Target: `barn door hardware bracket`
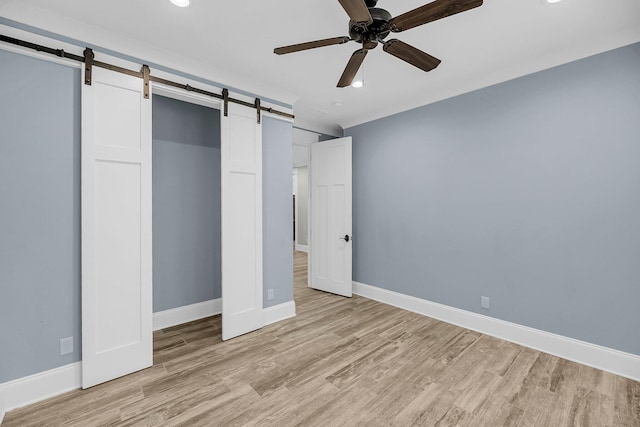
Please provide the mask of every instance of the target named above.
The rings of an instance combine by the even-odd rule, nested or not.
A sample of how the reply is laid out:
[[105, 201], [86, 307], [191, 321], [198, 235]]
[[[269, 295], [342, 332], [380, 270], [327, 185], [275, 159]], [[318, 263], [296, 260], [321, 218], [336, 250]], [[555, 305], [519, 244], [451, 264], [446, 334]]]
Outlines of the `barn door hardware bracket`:
[[149, 81], [150, 74], [150, 70], [149, 66], [145, 64], [142, 67], [143, 81], [145, 82], [143, 83], [144, 97], [145, 99], [149, 99], [149, 94], [150, 86]]
[[84, 51], [85, 76], [85, 81], [83, 82], [87, 85], [92, 85], [92, 72], [93, 62], [95, 57], [94, 53], [91, 48], [86, 48]]
[[229, 97], [229, 93], [228, 89], [224, 88], [222, 92], [223, 102], [224, 106], [223, 104], [224, 116], [227, 117], [228, 117], [228, 107]]
[[257, 113], [257, 123], [260, 124], [261, 124], [261, 102], [260, 98], [256, 98], [255, 101], [255, 106]]

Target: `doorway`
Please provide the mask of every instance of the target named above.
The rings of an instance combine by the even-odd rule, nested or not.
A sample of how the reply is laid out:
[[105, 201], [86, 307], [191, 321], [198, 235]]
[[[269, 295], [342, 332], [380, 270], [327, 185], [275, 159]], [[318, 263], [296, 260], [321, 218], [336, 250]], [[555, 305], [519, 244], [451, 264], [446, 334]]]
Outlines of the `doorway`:
[[352, 191], [352, 149], [350, 137], [319, 141], [319, 134], [294, 128], [293, 151], [294, 257], [294, 287], [298, 283], [303, 262], [307, 267], [307, 286], [317, 289], [350, 297], [352, 293], [352, 225], [351, 221]]
[[309, 195], [309, 166], [302, 166], [293, 168], [293, 181], [294, 185], [293, 192], [294, 218], [294, 246], [296, 251], [309, 252], [309, 204], [310, 200]]
[[320, 134], [302, 129], [293, 128], [293, 161], [292, 165], [293, 177], [294, 232], [293, 250], [294, 254], [294, 294], [298, 293], [301, 286], [309, 286], [308, 275], [309, 265], [310, 219], [310, 181], [310, 150], [311, 144], [319, 142]]
[[153, 314], [171, 311], [176, 314], [174, 323], [194, 320], [207, 310], [216, 312], [214, 305], [220, 307], [221, 289], [221, 165], [220, 150], [221, 134], [219, 109], [196, 104], [155, 94], [153, 100], [152, 150], [153, 162]]

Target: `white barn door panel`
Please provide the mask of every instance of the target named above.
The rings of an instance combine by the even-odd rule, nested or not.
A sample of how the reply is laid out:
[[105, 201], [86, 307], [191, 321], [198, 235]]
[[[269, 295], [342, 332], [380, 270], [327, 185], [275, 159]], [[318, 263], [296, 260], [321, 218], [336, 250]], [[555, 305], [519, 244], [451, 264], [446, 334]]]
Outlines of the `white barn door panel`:
[[222, 251], [222, 339], [226, 340], [263, 327], [263, 279], [262, 214], [262, 132], [261, 125], [257, 123], [256, 110], [231, 103], [228, 106], [228, 116], [224, 117], [224, 110], [221, 111], [221, 139]]
[[82, 386], [86, 388], [151, 366], [153, 362], [152, 349], [152, 242], [151, 99], [144, 99], [142, 79], [94, 67], [92, 85], [82, 85], [82, 326]]

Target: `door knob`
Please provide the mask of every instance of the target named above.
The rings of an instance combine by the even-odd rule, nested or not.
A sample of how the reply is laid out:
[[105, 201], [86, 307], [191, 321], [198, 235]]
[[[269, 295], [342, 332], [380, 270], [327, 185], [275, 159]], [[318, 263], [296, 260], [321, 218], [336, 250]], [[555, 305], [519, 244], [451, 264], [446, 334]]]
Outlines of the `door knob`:
[[343, 237], [338, 238], [341, 239], [345, 241], [346, 242], [348, 242], [353, 239], [347, 234]]

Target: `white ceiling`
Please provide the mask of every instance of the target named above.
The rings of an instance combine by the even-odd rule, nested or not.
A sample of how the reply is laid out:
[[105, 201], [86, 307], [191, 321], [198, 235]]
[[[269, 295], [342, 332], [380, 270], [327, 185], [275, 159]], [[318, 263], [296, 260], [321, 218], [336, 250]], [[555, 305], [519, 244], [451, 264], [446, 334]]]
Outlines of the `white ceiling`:
[[[99, 1], [75, 0], [0, 0], [0, 16], [186, 71], [241, 89], [294, 104], [298, 125], [326, 133], [355, 125], [632, 43], [640, 41], [640, 0], [565, 0], [552, 6], [538, 0], [486, 0], [482, 7], [391, 36], [411, 44], [442, 60], [440, 67], [428, 74], [385, 53], [380, 46], [368, 54], [364, 65], [365, 87], [337, 89], [336, 84], [350, 55], [360, 46], [354, 42], [281, 56], [272, 53], [275, 47], [347, 34], [348, 18], [337, 0], [240, 0], [226, 1], [192, 0], [189, 8], [177, 8], [165, 0], [121, 0]], [[386, 9], [394, 16], [422, 5], [429, 0], [380, 0], [378, 6]], [[342, 107], [332, 106], [333, 101], [341, 101]]]

